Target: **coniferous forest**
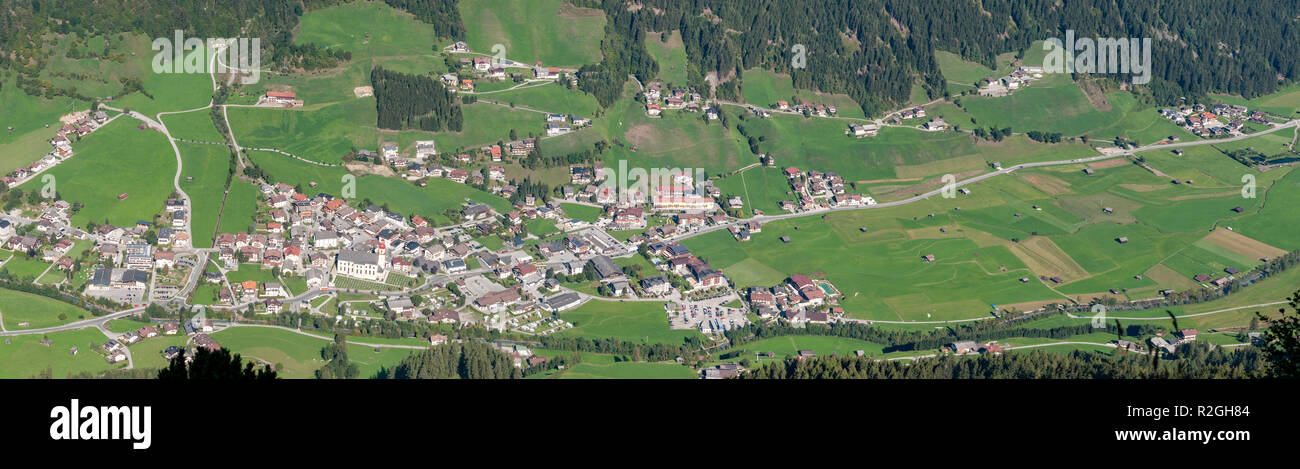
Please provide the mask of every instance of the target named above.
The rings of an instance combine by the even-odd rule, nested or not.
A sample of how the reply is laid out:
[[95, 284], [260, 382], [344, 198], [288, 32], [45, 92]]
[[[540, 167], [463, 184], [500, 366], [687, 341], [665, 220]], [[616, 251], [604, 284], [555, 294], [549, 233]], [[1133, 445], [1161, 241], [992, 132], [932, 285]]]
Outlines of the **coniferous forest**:
[[380, 373], [380, 378], [411, 379], [442, 379], [451, 378], [474, 379], [502, 379], [523, 378], [521, 370], [513, 366], [513, 358], [505, 353], [485, 343], [472, 341], [461, 343], [451, 343], [433, 347], [411, 354], [391, 370], [386, 370]]
[[428, 131], [460, 131], [464, 125], [461, 110], [454, 97], [443, 85], [429, 76], [406, 74], [377, 67], [371, 72], [371, 81], [376, 99], [378, 114], [378, 127], [385, 129], [418, 129]]
[[[902, 0], [644, 0], [633, 10], [623, 0], [570, 0], [575, 5], [603, 9], [608, 20], [601, 46], [603, 61], [582, 67], [580, 87], [606, 106], [623, 93], [629, 75], [644, 81], [655, 75], [659, 66], [645, 50], [645, 33], [681, 30], [691, 69], [687, 80], [699, 89], [708, 89], [703, 77], [713, 74], [730, 97], [742, 86], [738, 72], [759, 67], [790, 74], [797, 88], [848, 94], [871, 116], [908, 101], [913, 84], [920, 84], [932, 98], [945, 95], [946, 81], [935, 60], [935, 50], [947, 50], [991, 67], [998, 53], [1025, 53], [1030, 44], [1075, 30], [1077, 37], [1152, 38], [1153, 67], [1149, 93], [1158, 104], [1172, 104], [1184, 97], [1194, 100], [1214, 91], [1250, 97], [1271, 93], [1300, 75], [1300, 57], [1293, 49], [1300, 41], [1300, 3], [1288, 0], [1155, 0], [1139, 2], [1059, 2], [1055, 0], [986, 0], [980, 1]], [[302, 12], [346, 2], [339, 0], [202, 1], [116, 0], [4, 0], [0, 27], [0, 68], [17, 68], [21, 75], [36, 76], [43, 66], [42, 33], [96, 33], [132, 31], [158, 37], [180, 28], [197, 37], [263, 37], [264, 57], [301, 66], [319, 62], [319, 57], [299, 57], [289, 45]], [[460, 39], [466, 30], [454, 0], [384, 0], [432, 25], [439, 36]], [[73, 93], [69, 90], [40, 89], [39, 82], [18, 80], [29, 93], [52, 95]], [[804, 67], [795, 67], [796, 45], [803, 45]]]

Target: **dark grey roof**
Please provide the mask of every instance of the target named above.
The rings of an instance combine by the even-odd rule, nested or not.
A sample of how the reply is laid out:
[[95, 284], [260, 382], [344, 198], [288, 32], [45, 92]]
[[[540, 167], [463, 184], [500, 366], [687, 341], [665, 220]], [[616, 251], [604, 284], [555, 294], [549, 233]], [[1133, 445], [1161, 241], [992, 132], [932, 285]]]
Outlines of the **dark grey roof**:
[[554, 310], [568, 306], [580, 301], [580, 296], [574, 292], [567, 292], [545, 299], [544, 302], [547, 308]]
[[136, 282], [143, 283], [148, 283], [149, 274], [147, 272], [131, 269], [129, 269], [122, 272], [122, 276], [121, 281], [125, 283], [132, 283]]
[[111, 280], [111, 270], [103, 267], [97, 267], [95, 270], [89, 283], [92, 285], [101, 286], [106, 286], [110, 284]]
[[339, 252], [338, 257], [339, 262], [345, 261], [357, 264], [378, 264], [378, 254], [352, 250], [343, 250]]
[[621, 270], [613, 261], [610, 257], [602, 255], [590, 259], [598, 275], [603, 279], [623, 274]]

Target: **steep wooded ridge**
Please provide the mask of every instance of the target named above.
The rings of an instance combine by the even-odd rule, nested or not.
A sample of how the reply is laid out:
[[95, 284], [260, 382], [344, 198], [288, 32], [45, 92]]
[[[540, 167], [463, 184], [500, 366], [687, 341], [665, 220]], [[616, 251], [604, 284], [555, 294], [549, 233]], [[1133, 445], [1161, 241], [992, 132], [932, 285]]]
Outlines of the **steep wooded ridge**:
[[[1300, 3], [1286, 0], [1181, 0], [1060, 2], [1053, 0], [658, 0], [572, 0], [575, 5], [602, 9], [609, 20], [602, 43], [603, 61], [583, 68], [583, 88], [607, 105], [620, 95], [627, 74], [645, 80], [659, 69], [644, 48], [644, 33], [680, 29], [691, 66], [687, 79], [700, 90], [709, 71], [726, 78], [743, 69], [760, 67], [791, 74], [795, 87], [848, 94], [871, 116], [908, 101], [913, 82], [919, 82], [932, 98], [945, 94], [946, 82], [933, 54], [936, 49], [955, 51], [966, 58], [990, 65], [998, 53], [1024, 50], [1034, 41], [1063, 36], [1066, 30], [1074, 29], [1079, 37], [1153, 37], [1154, 78], [1149, 86], [1154, 101], [1165, 104], [1215, 91], [1252, 97], [1276, 91], [1280, 83], [1293, 81], [1300, 70], [1300, 56], [1292, 50], [1300, 41]], [[35, 76], [47, 60], [42, 54], [42, 32], [118, 33], [137, 32], [160, 38], [179, 28], [196, 37], [263, 37], [264, 56], [279, 64], [295, 51], [287, 45], [303, 11], [348, 2], [331, 0], [0, 0], [0, 68], [16, 68], [22, 75]], [[466, 29], [454, 0], [385, 0], [389, 5], [405, 10], [433, 26], [440, 36], [462, 38]], [[791, 68], [792, 45], [803, 44], [807, 52], [807, 68]], [[28, 93], [65, 94], [31, 81], [18, 80]]]
[[[1066, 30], [1075, 30], [1078, 37], [1152, 37], [1153, 80], [1150, 86], [1157, 101], [1165, 103], [1210, 92], [1224, 92], [1251, 97], [1276, 91], [1280, 80], [1293, 81], [1300, 70], [1300, 56], [1292, 50], [1300, 41], [1300, 3], [1281, 0], [1183, 0], [1059, 2], [1055, 0], [725, 0], [640, 0], [636, 14], [650, 31], [682, 30], [690, 64], [726, 75], [742, 68], [764, 67], [791, 74], [796, 87], [849, 94], [871, 115], [891, 105], [906, 102], [913, 78], [918, 78], [932, 98], [942, 94], [946, 84], [934, 58], [934, 49], [955, 51], [964, 57], [992, 66], [996, 54], [1026, 49], [1034, 41], [1064, 36]], [[806, 45], [807, 68], [791, 69], [792, 45]], [[600, 4], [606, 10], [625, 8], [623, 1], [606, 0]]]

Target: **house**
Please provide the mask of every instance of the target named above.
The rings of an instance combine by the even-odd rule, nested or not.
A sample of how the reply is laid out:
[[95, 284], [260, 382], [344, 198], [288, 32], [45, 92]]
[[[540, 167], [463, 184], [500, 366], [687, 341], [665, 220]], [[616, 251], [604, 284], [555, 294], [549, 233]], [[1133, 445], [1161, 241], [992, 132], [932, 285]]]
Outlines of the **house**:
[[430, 322], [441, 323], [454, 323], [460, 321], [460, 315], [456, 310], [445, 309], [439, 309], [430, 314], [429, 319]]
[[464, 272], [467, 270], [467, 266], [464, 260], [459, 258], [452, 258], [442, 262], [444, 271], [450, 274], [454, 274]]
[[518, 291], [514, 287], [503, 290], [486, 294], [474, 300], [473, 305], [481, 311], [489, 313], [495, 313], [504, 311], [512, 303], [518, 301], [521, 297]]
[[1180, 330], [1180, 335], [1183, 341], [1189, 342], [1191, 341], [1195, 341], [1197, 336], [1197, 329], [1188, 328]]
[[656, 276], [645, 278], [640, 281], [640, 285], [644, 292], [653, 295], [661, 295], [669, 293], [671, 290], [671, 286], [666, 277], [659, 275], [661, 276]]

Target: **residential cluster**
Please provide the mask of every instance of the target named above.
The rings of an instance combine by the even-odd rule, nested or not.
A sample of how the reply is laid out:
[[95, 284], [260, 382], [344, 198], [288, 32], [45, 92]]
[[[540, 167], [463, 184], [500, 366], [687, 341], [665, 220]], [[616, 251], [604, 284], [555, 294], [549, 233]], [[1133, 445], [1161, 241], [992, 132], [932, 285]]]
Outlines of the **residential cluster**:
[[24, 166], [20, 166], [9, 175], [0, 177], [0, 181], [10, 187], [16, 187], [26, 182], [46, 170], [72, 157], [74, 153], [71, 144], [75, 139], [79, 139], [95, 131], [109, 120], [107, 113], [101, 109], [94, 112], [83, 111], [67, 115], [60, 119], [65, 123], [57, 131], [55, 136], [48, 141], [52, 148], [48, 153], [36, 161]]
[[1161, 116], [1178, 125], [1195, 135], [1205, 138], [1214, 138], [1243, 135], [1242, 130], [1246, 122], [1268, 126], [1273, 125], [1261, 111], [1250, 111], [1246, 106], [1222, 104], [1221, 103], [1208, 107], [1202, 104], [1198, 104], [1176, 108], [1163, 108], [1158, 111]]
[[792, 200], [785, 200], [781, 202], [781, 208], [787, 212], [796, 213], [820, 209], [876, 205], [874, 198], [860, 194], [847, 193], [842, 177], [833, 172], [809, 171], [805, 172], [796, 167], [787, 167], [784, 172], [796, 198]]

